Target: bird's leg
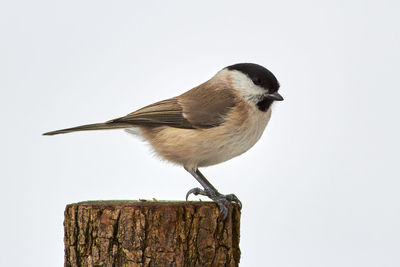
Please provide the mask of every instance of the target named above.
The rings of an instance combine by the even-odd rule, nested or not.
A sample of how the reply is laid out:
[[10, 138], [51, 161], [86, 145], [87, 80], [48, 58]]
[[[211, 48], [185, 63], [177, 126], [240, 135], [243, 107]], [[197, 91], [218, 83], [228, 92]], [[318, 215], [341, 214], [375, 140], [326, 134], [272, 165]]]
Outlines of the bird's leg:
[[228, 213], [228, 209], [226, 208], [226, 204], [233, 202], [238, 204], [241, 209], [242, 205], [240, 200], [233, 194], [224, 195], [218, 192], [216, 188], [210, 183], [198, 169], [194, 170], [190, 170], [186, 169], [201, 185], [205, 189], [198, 188], [194, 188], [188, 191], [186, 195], [186, 201], [190, 194], [199, 195], [203, 195], [208, 197], [218, 204], [220, 211], [223, 215], [223, 219], [226, 219]]

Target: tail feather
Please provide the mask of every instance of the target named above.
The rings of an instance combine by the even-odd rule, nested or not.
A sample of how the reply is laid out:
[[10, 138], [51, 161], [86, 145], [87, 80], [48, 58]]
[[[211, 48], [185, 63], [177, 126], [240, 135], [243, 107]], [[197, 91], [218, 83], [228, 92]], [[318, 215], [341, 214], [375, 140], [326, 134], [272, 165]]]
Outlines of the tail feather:
[[70, 128], [62, 129], [54, 131], [43, 133], [43, 135], [49, 136], [54, 135], [67, 133], [79, 131], [101, 130], [112, 129], [118, 129], [131, 128], [132, 126], [131, 124], [123, 123], [104, 122], [106, 123], [99, 123], [84, 125]]

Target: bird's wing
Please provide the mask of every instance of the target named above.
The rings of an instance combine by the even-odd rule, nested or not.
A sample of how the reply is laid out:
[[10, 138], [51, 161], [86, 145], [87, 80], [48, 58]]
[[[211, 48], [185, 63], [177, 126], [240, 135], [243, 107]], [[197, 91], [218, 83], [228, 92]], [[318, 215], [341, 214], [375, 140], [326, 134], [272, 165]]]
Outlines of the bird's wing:
[[225, 116], [235, 104], [235, 96], [227, 89], [213, 90], [203, 85], [201, 88], [197, 87], [185, 93], [178, 97], [172, 98], [154, 103], [120, 118], [109, 121], [106, 123], [125, 123], [135, 125], [166, 126], [191, 129], [198, 128], [211, 128], [219, 125], [225, 121]]
[[125, 116], [102, 123], [85, 125], [44, 133], [44, 135], [53, 135], [81, 131], [129, 128], [133, 126], [167, 126], [179, 128], [193, 129], [210, 128], [215, 127], [225, 122], [227, 114], [237, 103], [237, 99], [234, 94], [230, 89], [222, 86], [216, 87], [211, 85], [206, 83], [187, 92], [177, 97], [154, 103]]
[[185, 118], [196, 128], [208, 128], [215, 127], [225, 122], [226, 116], [229, 112], [237, 103], [237, 98], [231, 89], [227, 88], [223, 85], [217, 86], [207, 82], [202, 85], [191, 90], [183, 94], [179, 97], [179, 103], [181, 104]]
[[177, 97], [157, 102], [142, 108], [123, 117], [118, 118], [107, 122], [108, 123], [125, 123], [133, 125], [138, 125], [159, 126], [163, 125], [168, 126], [182, 128], [193, 128], [191, 124], [183, 115], [182, 108], [178, 102]]

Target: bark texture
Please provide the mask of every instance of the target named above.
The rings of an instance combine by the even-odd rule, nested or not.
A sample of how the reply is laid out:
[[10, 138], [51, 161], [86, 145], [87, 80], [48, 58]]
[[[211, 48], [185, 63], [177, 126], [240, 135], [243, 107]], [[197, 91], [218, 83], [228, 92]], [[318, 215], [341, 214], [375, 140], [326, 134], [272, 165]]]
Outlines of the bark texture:
[[221, 218], [216, 204], [211, 202], [192, 202], [122, 201], [92, 201], [66, 205], [64, 227], [65, 233], [65, 266], [177, 266], [238, 266], [240, 257], [239, 241], [240, 221], [240, 210], [236, 204], [229, 205], [229, 213], [225, 222]]

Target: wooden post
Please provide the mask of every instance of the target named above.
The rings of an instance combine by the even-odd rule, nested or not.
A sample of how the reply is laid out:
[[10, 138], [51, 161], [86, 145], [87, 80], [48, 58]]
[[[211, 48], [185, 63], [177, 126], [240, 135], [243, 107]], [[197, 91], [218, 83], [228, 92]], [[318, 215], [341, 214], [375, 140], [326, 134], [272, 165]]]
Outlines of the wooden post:
[[66, 205], [64, 226], [65, 234], [65, 267], [80, 266], [153, 266], [238, 266], [240, 258], [239, 240], [240, 222], [240, 210], [237, 204], [229, 205], [229, 214], [224, 222], [219, 213], [218, 206], [212, 202], [174, 202], [152, 201], [90, 201]]

